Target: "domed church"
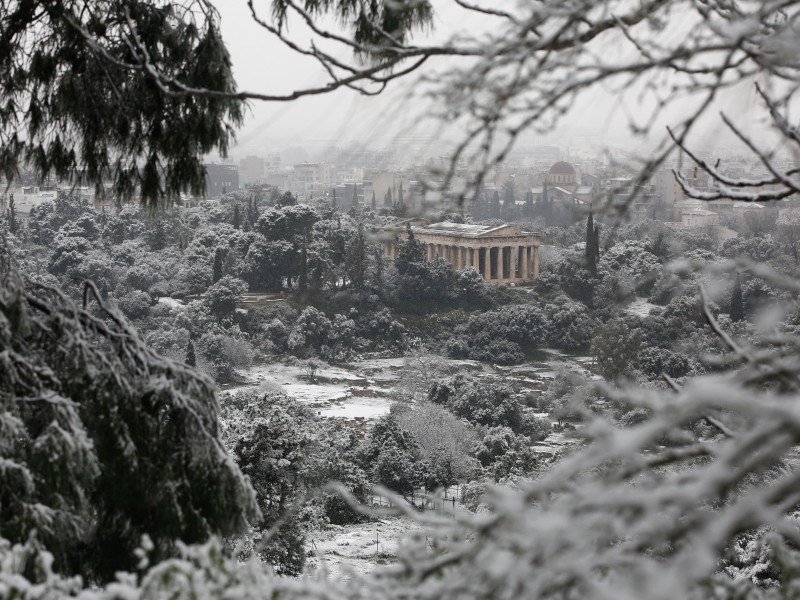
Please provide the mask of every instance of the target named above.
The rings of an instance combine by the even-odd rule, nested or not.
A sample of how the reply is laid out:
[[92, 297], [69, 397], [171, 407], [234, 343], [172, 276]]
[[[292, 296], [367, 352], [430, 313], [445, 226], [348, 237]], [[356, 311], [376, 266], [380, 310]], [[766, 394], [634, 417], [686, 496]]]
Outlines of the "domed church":
[[570, 192], [576, 192], [578, 187], [577, 174], [575, 168], [570, 164], [564, 161], [560, 161], [553, 164], [547, 175], [547, 182], [549, 187], [558, 187]]

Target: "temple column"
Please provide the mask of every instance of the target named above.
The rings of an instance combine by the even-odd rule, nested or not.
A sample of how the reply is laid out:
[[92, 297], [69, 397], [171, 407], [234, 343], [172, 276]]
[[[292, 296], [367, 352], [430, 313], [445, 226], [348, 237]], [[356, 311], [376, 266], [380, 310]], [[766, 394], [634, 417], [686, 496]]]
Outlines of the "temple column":
[[528, 268], [529, 264], [528, 253], [528, 247], [522, 246], [520, 248], [521, 252], [520, 271], [520, 275], [521, 279], [526, 280], [528, 279]]
[[427, 245], [427, 259], [428, 261], [432, 261], [435, 255], [434, 245], [429, 243]]
[[498, 246], [496, 249], [495, 265], [497, 277], [498, 281], [503, 279], [503, 257], [502, 246]]
[[516, 268], [518, 256], [518, 248], [515, 246], [508, 246], [509, 262], [509, 277], [510, 281], [515, 282], [517, 278], [516, 272]]
[[480, 272], [480, 265], [479, 258], [480, 254], [479, 252], [479, 248], [475, 247], [471, 248], [472, 256], [471, 255], [472, 260], [471, 264], [476, 271]]
[[462, 248], [459, 246], [454, 246], [454, 266], [457, 271], [463, 268]]
[[533, 280], [538, 279], [539, 275], [539, 246], [533, 246]]
[[387, 240], [384, 243], [384, 255], [388, 257], [390, 256], [391, 246], [391, 241]]
[[[487, 247], [483, 247], [484, 252], [483, 257], [482, 263], [484, 280], [489, 281], [491, 277], [490, 270], [490, 261], [489, 263], [490, 255], [490, 249]], [[479, 253], [480, 255], [480, 248]]]

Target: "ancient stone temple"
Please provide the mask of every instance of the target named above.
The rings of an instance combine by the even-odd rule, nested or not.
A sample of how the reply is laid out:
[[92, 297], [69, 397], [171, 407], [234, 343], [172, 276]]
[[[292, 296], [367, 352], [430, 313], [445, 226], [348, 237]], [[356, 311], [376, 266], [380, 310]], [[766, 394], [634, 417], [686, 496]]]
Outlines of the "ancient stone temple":
[[[540, 237], [538, 233], [525, 232], [515, 225], [506, 224], [495, 227], [480, 225], [443, 222], [428, 224], [412, 221], [412, 229], [415, 239], [426, 247], [428, 261], [438, 256], [444, 257], [456, 270], [472, 266], [490, 283], [509, 283], [538, 278]], [[389, 238], [385, 242], [385, 254], [393, 259], [396, 252], [396, 241], [407, 238], [406, 221], [404, 221], [385, 228]]]

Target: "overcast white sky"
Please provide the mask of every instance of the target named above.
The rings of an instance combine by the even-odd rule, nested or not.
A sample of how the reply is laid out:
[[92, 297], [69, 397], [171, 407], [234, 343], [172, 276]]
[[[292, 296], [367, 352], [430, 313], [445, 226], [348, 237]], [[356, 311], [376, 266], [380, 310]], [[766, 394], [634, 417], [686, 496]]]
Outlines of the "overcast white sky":
[[[403, 95], [402, 86], [395, 86], [381, 97], [365, 97], [348, 90], [342, 90], [321, 96], [308, 97], [285, 103], [252, 103], [246, 122], [239, 134], [236, 154], [259, 153], [294, 145], [311, 146], [327, 139], [361, 142], [366, 145], [389, 129], [396, 130], [399, 122], [408, 120], [408, 111], [398, 105], [397, 99]], [[240, 90], [270, 93], [281, 93], [326, 83], [326, 74], [315, 62], [290, 50], [254, 22], [250, 15], [246, 0], [225, 0], [217, 2], [222, 19], [222, 31], [232, 57], [236, 79]], [[298, 28], [297, 38], [305, 42], [306, 34]]]
[[[411, 80], [397, 81], [380, 97], [365, 97], [347, 90], [285, 103], [253, 103], [238, 138], [238, 147], [233, 150], [232, 158], [236, 159], [250, 153], [263, 155], [292, 146], [303, 146], [310, 150], [324, 145], [325, 140], [334, 140], [337, 145], [359, 144], [366, 147], [382, 145], [398, 133], [407, 132], [442, 137], [431, 123], [420, 123], [418, 118], [423, 109], [423, 104], [405, 101], [406, 94], [414, 89]], [[288, 92], [296, 89], [326, 83], [326, 74], [314, 61], [291, 51], [252, 20], [246, 0], [217, 0], [223, 35], [231, 53], [239, 89], [267, 93]], [[622, 125], [623, 107], [635, 107], [636, 98], [625, 98], [597, 89], [578, 102], [566, 121], [570, 129], [611, 138], [624, 133]], [[749, 119], [755, 104], [753, 89], [744, 87], [729, 94], [719, 105], [745, 122]], [[439, 12], [435, 24], [437, 37], [450, 35], [454, 21], [461, 27], [466, 26], [462, 13], [456, 18]], [[704, 127], [707, 136], [719, 136], [719, 123], [709, 122]], [[291, 32], [297, 41], [304, 42], [310, 38], [300, 27]], [[268, 7], [269, 1], [263, 0], [257, 6]], [[680, 117], [680, 107], [672, 113]]]

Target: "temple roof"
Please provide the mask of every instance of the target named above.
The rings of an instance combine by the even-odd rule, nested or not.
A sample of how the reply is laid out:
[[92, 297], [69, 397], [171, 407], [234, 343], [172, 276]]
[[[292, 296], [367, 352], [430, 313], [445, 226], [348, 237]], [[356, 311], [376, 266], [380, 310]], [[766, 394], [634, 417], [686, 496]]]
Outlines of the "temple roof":
[[403, 229], [410, 224], [415, 233], [426, 234], [435, 234], [471, 238], [477, 238], [499, 236], [522, 236], [539, 235], [536, 233], [523, 231], [518, 225], [510, 224], [503, 224], [496, 226], [450, 222], [446, 221], [428, 224], [423, 219], [414, 218], [398, 221], [385, 227], [386, 230], [393, 231]]
[[455, 235], [466, 237], [487, 237], [497, 235], [531, 235], [527, 232], [523, 232], [518, 226], [510, 224], [504, 224], [497, 226], [455, 223], [445, 221], [421, 227], [415, 227], [416, 231], [438, 234], [436, 233]]

